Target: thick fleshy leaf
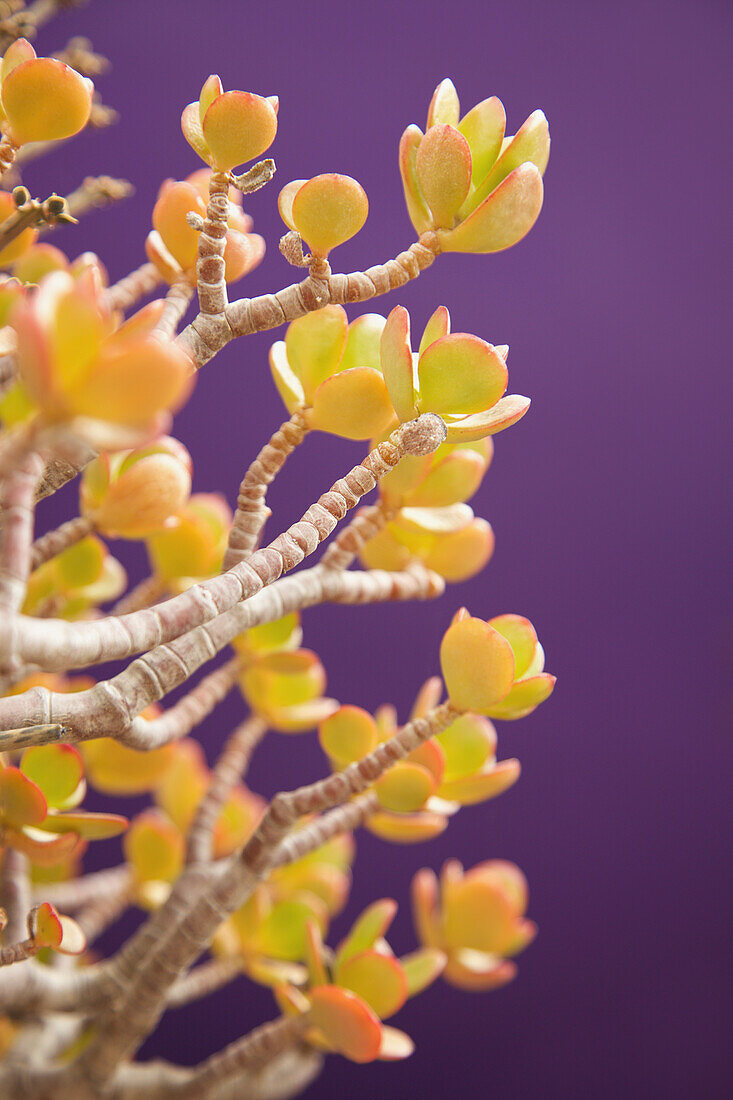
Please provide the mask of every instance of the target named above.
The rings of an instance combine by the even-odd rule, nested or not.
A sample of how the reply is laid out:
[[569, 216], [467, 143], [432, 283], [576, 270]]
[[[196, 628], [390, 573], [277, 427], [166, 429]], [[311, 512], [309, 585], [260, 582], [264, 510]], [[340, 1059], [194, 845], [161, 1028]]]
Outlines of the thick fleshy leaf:
[[447, 335], [432, 343], [420, 356], [418, 363], [419, 392], [418, 405], [421, 411], [459, 415], [479, 413], [494, 406], [502, 396], [506, 388], [508, 376], [506, 365], [490, 344], [471, 334], [459, 333]]
[[493, 617], [489, 622], [491, 626], [505, 637], [511, 646], [514, 654], [515, 662], [515, 679], [519, 680], [525, 675], [534, 656], [538, 641], [537, 634], [533, 625], [526, 617], [513, 614], [507, 614]]
[[441, 975], [446, 963], [446, 955], [440, 950], [433, 948], [423, 948], [400, 958], [400, 963], [407, 979], [409, 997], [413, 997], [431, 985]]
[[322, 697], [304, 703], [282, 708], [269, 708], [264, 712], [264, 716], [269, 725], [274, 731], [288, 734], [305, 732], [316, 727], [338, 709], [339, 704], [334, 698]]
[[443, 684], [440, 676], [432, 676], [421, 685], [410, 712], [410, 720], [423, 717], [439, 704], [443, 693]]
[[413, 813], [421, 809], [436, 787], [435, 777], [422, 765], [404, 760], [399, 761], [387, 770], [374, 784], [374, 789], [382, 809], [397, 813]]
[[182, 835], [172, 822], [155, 811], [151, 810], [142, 813], [135, 819], [126, 834], [123, 843], [126, 859], [131, 865], [139, 881], [150, 880], [172, 882], [178, 875], [183, 864], [184, 848], [184, 840]]
[[380, 371], [367, 367], [358, 367], [335, 374], [320, 385], [314, 394], [311, 421], [312, 428], [354, 440], [365, 440], [380, 434], [392, 420], [394, 413], [385, 381]]
[[411, 894], [413, 917], [416, 931], [422, 944], [431, 949], [438, 949], [441, 937], [438, 908], [439, 892], [438, 880], [434, 872], [429, 868], [423, 868], [414, 875], [411, 886]]
[[443, 123], [457, 127], [460, 113], [460, 104], [457, 92], [453, 83], [449, 78], [444, 78], [436, 88], [430, 102], [427, 118], [427, 128]]
[[491, 708], [491, 716], [497, 719], [508, 720], [518, 719], [526, 716], [549, 697], [554, 688], [556, 677], [543, 672], [542, 674], [519, 681], [513, 687], [507, 696], [498, 704]]
[[242, 689], [253, 707], [263, 710], [294, 706], [311, 701], [322, 694], [326, 684], [326, 672], [316, 654], [308, 649], [268, 653], [245, 668], [241, 678]]
[[187, 451], [176, 441], [164, 437], [159, 448], [143, 448], [127, 456], [115, 472], [112, 483], [95, 504], [87, 488], [87, 468], [83, 474], [81, 500], [83, 513], [92, 519], [97, 529], [111, 537], [143, 538], [171, 524], [175, 515], [185, 505], [191, 490], [191, 461]]
[[330, 173], [317, 176], [307, 181], [294, 195], [291, 213], [296, 229], [307, 242], [314, 254], [325, 257], [332, 249], [353, 237], [364, 226], [368, 213], [368, 200], [363, 188], [355, 179], [344, 175]]
[[419, 349], [419, 355], [432, 343], [436, 340], [450, 333], [450, 315], [446, 306], [439, 306], [430, 317], [426, 325], [421, 338]]
[[519, 395], [510, 395], [504, 397], [488, 410], [468, 416], [445, 419], [447, 431], [446, 442], [454, 444], [458, 444], [478, 441], [498, 433], [518, 422], [526, 413], [530, 406], [530, 399]]
[[319, 739], [321, 746], [336, 767], [342, 768], [363, 758], [377, 746], [379, 739], [378, 731], [373, 717], [363, 709], [352, 705], [346, 705], [341, 707], [319, 726]]
[[390, 528], [386, 528], [368, 541], [361, 551], [359, 556], [362, 563], [367, 569], [380, 569], [393, 572], [402, 570], [408, 565], [412, 557], [410, 550], [395, 538], [394, 534]]
[[514, 938], [516, 915], [510, 898], [500, 887], [479, 876], [467, 875], [443, 888], [443, 930], [446, 944], [453, 949], [469, 949], [501, 956]]
[[367, 829], [381, 839], [394, 843], [407, 844], [418, 843], [432, 839], [440, 835], [447, 828], [448, 820], [445, 815], [425, 810], [414, 814], [397, 814], [386, 812], [377, 812], [370, 817], [367, 823]]
[[111, 738], [101, 738], [84, 743], [82, 750], [89, 780], [97, 789], [107, 794], [132, 795], [155, 789], [162, 780], [173, 759], [173, 747], [168, 745], [146, 752], [134, 750]]
[[474, 518], [467, 526], [458, 531], [449, 533], [437, 540], [424, 556], [423, 560], [425, 565], [451, 583], [459, 583], [469, 579], [479, 573], [486, 565], [493, 555], [495, 544], [495, 536], [489, 523], [481, 518]]
[[458, 123], [458, 128], [467, 140], [470, 148], [472, 160], [472, 183], [477, 187], [482, 183], [500, 154], [505, 131], [506, 117], [503, 103], [495, 96], [482, 101], [472, 108]]
[[367, 907], [361, 914], [338, 949], [337, 960], [339, 965], [349, 958], [371, 949], [378, 940], [384, 937], [396, 914], [398, 906], [394, 899], [384, 898], [376, 901]]
[[11, 846], [24, 853], [34, 865], [42, 867], [52, 867], [66, 860], [77, 850], [81, 843], [78, 834], [71, 832], [63, 834], [49, 834], [36, 827], [26, 826], [21, 830], [14, 831], [9, 839]]
[[77, 133], [86, 125], [91, 111], [93, 83], [62, 62], [52, 58], [33, 58], [18, 65], [3, 79], [2, 96], [3, 109], [17, 144], [40, 141], [51, 141], [67, 138]]
[[473, 774], [468, 774], [443, 783], [440, 788], [440, 796], [457, 802], [461, 805], [472, 805], [486, 801], [501, 794], [517, 781], [521, 770], [519, 761], [515, 759], [507, 759], [495, 765], [487, 764], [484, 769]]
[[534, 921], [527, 920], [520, 920], [515, 927], [515, 936], [512, 942], [507, 949], [507, 955], [514, 956], [525, 950], [535, 939], [538, 931], [538, 928]]
[[334, 1050], [357, 1063], [366, 1063], [378, 1058], [381, 1041], [382, 1028], [376, 1014], [354, 993], [336, 986], [320, 986], [312, 991], [310, 1016], [312, 1023], [322, 1034], [329, 1046]]
[[33, 826], [41, 825], [47, 815], [47, 803], [42, 791], [16, 767], [9, 766], [0, 771], [0, 819], [14, 827]]
[[305, 405], [305, 395], [303, 385], [291, 367], [287, 356], [286, 345], [284, 341], [278, 341], [270, 347], [269, 358], [269, 363], [272, 376], [279, 394], [288, 412], [292, 414], [295, 410]]
[[86, 949], [86, 937], [80, 925], [70, 917], [64, 915], [60, 915], [60, 920], [62, 928], [62, 939], [60, 944], [56, 949], [59, 953], [74, 956], [82, 954]]
[[306, 925], [305, 946], [304, 957], [308, 972], [308, 982], [311, 987], [328, 984], [328, 976], [323, 957], [323, 942], [321, 930], [316, 921], [311, 919]]
[[42, 791], [49, 806], [60, 808], [70, 805], [73, 798], [84, 778], [84, 766], [82, 756], [74, 746], [65, 744], [33, 746], [24, 752], [19, 769]]
[[482, 620], [469, 617], [453, 623], [446, 632], [441, 643], [440, 658], [443, 675], [450, 699], [461, 710], [486, 713], [510, 692], [514, 679], [514, 657], [511, 647], [504, 637]]
[[225, 269], [225, 279], [228, 283], [237, 281], [256, 267], [264, 257], [266, 249], [265, 241], [260, 235], [251, 233], [245, 234], [231, 228], [226, 235], [226, 242], [224, 255]]
[[398, 540], [406, 545], [415, 554], [424, 555], [432, 549], [437, 541], [436, 536], [443, 537], [455, 532], [459, 532], [468, 527], [474, 518], [473, 512], [468, 504], [459, 503], [441, 508], [418, 508], [406, 507], [402, 509], [396, 520], [390, 524], [390, 529]]
[[468, 142], [454, 125], [438, 124], [429, 128], [419, 146], [416, 156], [416, 172], [420, 189], [432, 213], [434, 225], [450, 229], [453, 223], [455, 216], [467, 197], [471, 181], [471, 155]]
[[254, 159], [266, 151], [274, 140], [277, 130], [277, 114], [268, 99], [252, 93], [236, 90], [225, 92], [214, 99], [208, 108], [201, 124], [203, 135], [216, 167], [224, 171]]
[[43, 902], [37, 909], [33, 917], [33, 939], [38, 946], [43, 947], [58, 948], [61, 944], [63, 937], [63, 929], [60, 916], [54, 906], [47, 902]]
[[414, 1051], [414, 1043], [408, 1035], [399, 1029], [384, 1025], [381, 1030], [381, 1041], [378, 1055], [378, 1059], [384, 1061], [394, 1061], [403, 1060], [411, 1055]]
[[230, 854], [241, 846], [253, 832], [265, 809], [264, 801], [244, 787], [240, 785], [231, 791], [216, 821], [213, 833], [213, 848], [214, 858], [218, 859]]
[[538, 641], [531, 661], [528, 667], [525, 671], [522, 678], [527, 679], [537, 675], [544, 670], [545, 664], [545, 655], [543, 647]]
[[308, 313], [292, 322], [288, 327], [285, 337], [285, 346], [288, 363], [302, 385], [306, 402], [311, 404], [317, 387], [337, 370], [347, 342], [348, 320], [344, 309], [337, 305], [329, 305], [320, 310]]
[[211, 154], [203, 134], [199, 113], [199, 101], [188, 104], [184, 109], [181, 116], [181, 128], [185, 139], [194, 150], [208, 165], [212, 162]]
[[524, 237], [535, 223], [542, 207], [543, 195], [542, 177], [535, 165], [528, 162], [519, 166], [477, 206], [475, 210], [453, 229], [438, 233], [442, 251], [454, 252], [485, 253], [499, 251], [511, 247]]
[[[68, 270], [68, 259], [61, 250], [50, 244], [43, 242], [35, 245], [23, 255], [21, 260], [15, 262], [13, 268], [13, 276], [24, 283], [38, 283], [46, 275], [59, 270]], [[3, 250], [2, 256], [7, 255], [7, 250]], [[21, 239], [26, 234], [21, 234]]]
[[528, 903], [528, 885], [526, 877], [517, 865], [507, 860], [494, 859], [481, 862], [473, 867], [469, 873], [472, 877], [483, 878], [491, 882], [498, 883], [511, 899], [517, 914], [525, 914]]
[[303, 179], [299, 179], [290, 182], [281, 189], [278, 198], [278, 208], [281, 218], [291, 231], [297, 231], [293, 218], [292, 210], [294, 197], [300, 189], [308, 180]]
[[424, 479], [409, 496], [409, 506], [414, 507], [444, 507], [457, 503], [464, 503], [473, 496], [481, 483], [487, 465], [482, 456], [475, 451], [465, 449], [452, 452], [434, 464]]
[[300, 889], [306, 889], [323, 900], [327, 907], [329, 914], [333, 916], [341, 912], [347, 900], [351, 882], [351, 874], [329, 863], [323, 863], [304, 868], [299, 872], [294, 868], [292, 880]]
[[[420, 484], [430, 467], [432, 455], [405, 455], [396, 466], [381, 478], [379, 489], [380, 495], [386, 503], [398, 505]], [[370, 450], [379, 443], [384, 441], [398, 425], [399, 421], [395, 418], [385, 431], [380, 439], [374, 440], [370, 443]]]
[[231, 510], [223, 497], [218, 494], [197, 493], [192, 495], [177, 517], [177, 525], [154, 534], [147, 541], [148, 551], [155, 571], [164, 579], [207, 576], [219, 570], [232, 520]]
[[306, 955], [307, 924], [314, 921], [323, 933], [328, 926], [328, 913], [325, 905], [320, 898], [304, 892], [298, 896], [276, 903], [273, 908], [257, 931], [257, 947], [262, 954], [286, 961], [298, 961], [304, 959]]
[[416, 163], [417, 151], [423, 139], [422, 131], [413, 124], [404, 131], [399, 144], [399, 165], [406, 205], [410, 219], [417, 233], [422, 234], [431, 226], [431, 214], [417, 181]]
[[339, 366], [339, 370], [349, 369], [353, 367], [366, 367], [380, 368], [380, 346], [382, 334], [386, 324], [386, 320], [382, 315], [374, 313], [367, 313], [356, 318], [349, 326], [346, 344]]
[[104, 543], [95, 536], [88, 536], [67, 548], [54, 559], [55, 571], [58, 582], [64, 591], [69, 592], [92, 585], [100, 579], [108, 552]]
[[[170, 754], [167, 764], [155, 789], [155, 800], [182, 833], [186, 832], [191, 824], [197, 808], [209, 786], [210, 776], [203, 750], [200, 743], [189, 737], [166, 746]], [[149, 708], [151, 712], [148, 716], [151, 720], [159, 716]]]
[[380, 340], [380, 354], [381, 368], [394, 411], [402, 422], [410, 421], [418, 415], [415, 400], [413, 357], [410, 340], [410, 317], [408, 312], [403, 306], [396, 306], [389, 314]]
[[407, 758], [408, 762], [420, 765], [430, 773], [434, 780], [438, 785], [442, 780], [445, 768], [445, 754], [441, 745], [434, 738], [424, 742], [411, 752]]
[[517, 967], [513, 962], [499, 960], [496, 956], [468, 950], [461, 950], [450, 956], [443, 975], [446, 982], [462, 990], [482, 992], [499, 989], [516, 977]]
[[302, 633], [300, 612], [294, 611], [268, 623], [249, 628], [244, 636], [247, 650], [251, 652], [266, 653], [297, 648], [302, 640]]
[[272, 910], [274, 903], [272, 896], [266, 887], [259, 885], [255, 890], [244, 905], [234, 912], [224, 928], [233, 931], [240, 947], [246, 950], [250, 948], [259, 929]]
[[73, 832], [86, 839], [91, 840], [105, 839], [119, 835], [128, 827], [128, 819], [121, 815], [110, 813], [101, 813], [81, 811], [50, 814], [38, 828], [59, 834]]
[[187, 354], [175, 345], [149, 339], [126, 343], [118, 348], [112, 342], [100, 355], [94, 367], [71, 396], [74, 412], [83, 416], [135, 425], [145, 424], [161, 411], [176, 411], [186, 400], [192, 388], [194, 375], [191, 361]]
[[168, 283], [172, 284], [182, 277], [182, 270], [178, 262], [166, 247], [160, 234], [155, 230], [151, 230], [145, 241], [145, 250], [147, 258], [156, 268], [161, 278]]
[[279, 986], [285, 983], [292, 983], [298, 986], [303, 986], [307, 978], [307, 971], [305, 967], [297, 963], [282, 960], [267, 958], [255, 958], [251, 957], [246, 960], [244, 968], [246, 974], [254, 981], [260, 984], [272, 987]]
[[3, 55], [0, 67], [0, 85], [12, 70], [24, 62], [36, 58], [36, 51], [30, 42], [24, 38], [19, 38], [10, 44]]
[[191, 183], [183, 181], [175, 181], [164, 184], [152, 212], [152, 221], [154, 228], [158, 231], [165, 246], [184, 271], [195, 267], [198, 250], [199, 233], [188, 224], [186, 216], [190, 211], [204, 217], [206, 210], [206, 206], [197, 190]]
[[496, 750], [497, 738], [495, 729], [490, 721], [483, 716], [472, 714], [463, 714], [436, 738], [445, 753], [445, 769], [443, 779], [443, 784], [474, 774], [480, 770], [488, 760], [492, 760]]
[[199, 120], [202, 127], [206, 112], [211, 104], [219, 95], [223, 94], [223, 88], [221, 80], [218, 75], [212, 74], [207, 79], [202, 87], [198, 102], [199, 112]]
[[529, 162], [534, 164], [542, 176], [549, 160], [550, 144], [549, 127], [544, 113], [540, 110], [536, 110], [527, 118], [514, 137], [509, 140], [490, 172], [478, 182], [476, 193], [470, 198], [474, 209], [512, 172], [521, 165]]
[[291, 866], [290, 874], [275, 876], [281, 884], [285, 883], [287, 890], [305, 890], [322, 900], [331, 916], [341, 912], [346, 902], [351, 882], [350, 873], [328, 863], [319, 863], [298, 867], [297, 862]]
[[361, 953], [339, 961], [334, 969], [334, 980], [336, 984], [350, 990], [366, 1002], [380, 1019], [388, 1018], [401, 1008], [408, 996], [408, 985], [406, 976], [399, 961], [392, 956], [385, 955], [373, 950], [368, 950]]

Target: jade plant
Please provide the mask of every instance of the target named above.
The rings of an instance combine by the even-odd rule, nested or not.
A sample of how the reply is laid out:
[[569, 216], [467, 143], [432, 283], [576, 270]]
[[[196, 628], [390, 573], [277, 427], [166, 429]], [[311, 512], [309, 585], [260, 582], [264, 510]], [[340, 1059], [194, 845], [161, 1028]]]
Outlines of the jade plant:
[[[415, 1041], [392, 1023], [404, 1003], [441, 979], [468, 991], [494, 990], [515, 977], [514, 957], [533, 940], [525, 878], [515, 865], [493, 857], [466, 871], [457, 861], [417, 870], [412, 885], [415, 945], [398, 957], [386, 939], [398, 901], [377, 897], [335, 942], [331, 921], [348, 908], [358, 829], [367, 829], [384, 844], [426, 843], [519, 779], [519, 761], [498, 758], [497, 723], [522, 719], [547, 699], [555, 685], [531, 621], [498, 607], [437, 611], [440, 676], [428, 675], [408, 716], [375, 698], [373, 713], [329, 696], [323, 662], [303, 641], [303, 613], [311, 606], [433, 599], [486, 567], [495, 545], [491, 527], [469, 504], [491, 465], [495, 436], [524, 418], [530, 399], [508, 393], [507, 347], [453, 328], [448, 309], [440, 304], [418, 325], [393, 294], [448, 252], [497, 253], [523, 240], [540, 213], [550, 140], [545, 116], [537, 110], [509, 137], [502, 102], [492, 95], [462, 114], [454, 84], [443, 79], [430, 101], [425, 130], [409, 124], [395, 153], [415, 242], [387, 262], [344, 275], [333, 268], [335, 249], [360, 231], [370, 211], [367, 195], [356, 179], [330, 172], [279, 188], [283, 262], [303, 270], [298, 280], [275, 292], [244, 298], [232, 287], [258, 267], [266, 246], [245, 209], [252, 193], [272, 183], [279, 108], [277, 97], [227, 87], [213, 74], [181, 115], [180, 128], [192, 151], [188, 179], [161, 181], [140, 268], [111, 286], [101, 259], [88, 251], [69, 258], [43, 236], [130, 192], [126, 181], [88, 177], [72, 195], [34, 198], [21, 182], [24, 164], [91, 125], [111, 121], [91, 83], [105, 62], [79, 39], [52, 57], [38, 57], [30, 38], [60, 3], [4, 4], [0, 22], [0, 268], [0, 1019], [0, 1095], [9, 1098], [289, 1097], [302, 1091], [332, 1054], [360, 1063], [408, 1058]], [[244, 473], [234, 507], [217, 491], [191, 493], [194, 456], [171, 434], [173, 417], [228, 342], [276, 329], [268, 364], [287, 416]], [[234, 1007], [247, 980], [272, 990], [273, 1018], [193, 1067], [135, 1058], [163, 1015], [234, 982], [229, 994]], [[310, 432], [329, 432], [361, 450], [354, 464], [281, 533], [266, 532], [268, 486]], [[278, 755], [293, 734], [317, 740], [323, 778], [265, 800], [246, 784], [254, 750]], [[79, 511], [58, 528], [36, 533], [36, 505], [77, 476]], [[205, 723], [230, 692], [240, 700], [241, 719], [213, 755]], [[106, 543], [114, 538], [145, 545], [149, 574], [133, 585]], [[106, 959], [91, 945], [128, 910], [139, 911], [137, 931]], [[86, 850], [114, 836], [117, 854], [105, 870], [84, 869]], [[91, 786], [116, 812], [93, 812], [84, 805]], [[382, 294], [392, 296], [383, 314], [358, 309]], [[117, 812], [133, 794], [149, 803], [134, 814]]]

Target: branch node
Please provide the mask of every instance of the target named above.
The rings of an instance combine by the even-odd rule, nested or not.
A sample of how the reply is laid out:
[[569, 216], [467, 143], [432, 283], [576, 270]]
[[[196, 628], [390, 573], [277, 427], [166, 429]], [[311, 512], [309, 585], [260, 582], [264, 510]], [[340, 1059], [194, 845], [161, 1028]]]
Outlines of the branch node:
[[276, 172], [276, 166], [274, 160], [269, 157], [256, 164], [246, 172], [240, 175], [232, 175], [231, 180], [235, 187], [244, 194], [250, 194], [265, 186], [274, 176]]

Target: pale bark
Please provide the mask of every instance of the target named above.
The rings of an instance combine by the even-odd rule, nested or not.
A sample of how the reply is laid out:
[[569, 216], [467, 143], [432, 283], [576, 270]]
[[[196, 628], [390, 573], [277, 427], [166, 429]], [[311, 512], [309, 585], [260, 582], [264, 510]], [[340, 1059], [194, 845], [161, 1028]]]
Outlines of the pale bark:
[[221, 314], [202, 311], [179, 336], [178, 341], [200, 368], [233, 338], [278, 327], [331, 303], [342, 304], [363, 302], [397, 288], [416, 277], [435, 260], [439, 247], [435, 233], [428, 233], [395, 258], [362, 272], [332, 275], [327, 264], [322, 273], [310, 273], [302, 282], [291, 285], [276, 293], [231, 302]]
[[336, 570], [348, 569], [364, 546], [369, 541], [382, 530], [387, 523], [397, 515], [399, 508], [384, 503], [381, 499], [374, 505], [364, 507], [357, 512], [349, 525], [342, 530], [327, 548], [321, 560], [324, 567]]
[[245, 629], [277, 619], [288, 613], [324, 602], [362, 603], [435, 598], [444, 591], [443, 579], [417, 565], [400, 574], [377, 571], [348, 573], [317, 568], [286, 578], [218, 617], [213, 623], [206, 624], [132, 662], [124, 672], [85, 691], [71, 694], [54, 692], [37, 686], [19, 696], [0, 698], [0, 725], [10, 730], [0, 734], [0, 752], [46, 742], [47, 737], [32, 728], [47, 723], [63, 726], [65, 740], [72, 742], [107, 736], [144, 746], [148, 721], [137, 717], [151, 702], [156, 702], [181, 683]]
[[398, 427], [386, 441], [377, 445], [363, 461], [337, 482], [308, 509], [301, 519], [267, 546], [254, 552], [246, 561], [212, 579], [193, 586], [185, 592], [151, 609], [144, 609], [119, 618], [113, 616], [95, 621], [69, 622], [62, 620], [39, 621], [19, 615], [15, 624], [18, 653], [23, 660], [48, 670], [78, 668], [104, 660], [117, 660], [171, 641], [198, 626], [208, 622], [250, 597], [299, 564], [333, 531], [339, 521], [407, 453], [428, 453], [438, 447], [445, 437], [445, 427], [441, 419], [431, 414], [424, 414], [416, 420]]
[[223, 568], [227, 569], [248, 558], [257, 545], [263, 527], [270, 513], [265, 504], [267, 489], [280, 471], [288, 457], [303, 440], [308, 430], [307, 420], [303, 410], [298, 409], [281, 426], [259, 453], [248, 469], [240, 486], [235, 514], [224, 559]]

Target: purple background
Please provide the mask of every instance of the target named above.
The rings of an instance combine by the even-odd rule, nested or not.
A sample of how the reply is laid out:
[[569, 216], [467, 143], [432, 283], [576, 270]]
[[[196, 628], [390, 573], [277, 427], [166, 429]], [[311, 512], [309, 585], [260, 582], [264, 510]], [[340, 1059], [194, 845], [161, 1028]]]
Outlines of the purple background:
[[[439, 302], [450, 305], [454, 327], [510, 344], [510, 389], [533, 397], [532, 413], [498, 441], [495, 462], [474, 504], [497, 531], [497, 553], [485, 574], [429, 606], [315, 610], [306, 619], [306, 639], [326, 660], [333, 695], [371, 707], [388, 698], [405, 710], [422, 678], [436, 670], [437, 643], [450, 615], [461, 603], [486, 616], [512, 609], [533, 618], [559, 681], [554, 699], [529, 720], [500, 727], [500, 755], [522, 757], [521, 784], [496, 802], [461, 813], [444, 837], [420, 848], [394, 848], [362, 836], [349, 920], [372, 898], [393, 893], [403, 905], [393, 939], [399, 950], [412, 945], [406, 893], [413, 869], [455, 855], [467, 865], [496, 855], [517, 861], [528, 875], [539, 939], [520, 960], [520, 977], [509, 989], [479, 997], [442, 987], [407, 1006], [395, 1022], [416, 1036], [418, 1051], [406, 1064], [358, 1068], [334, 1057], [308, 1095], [397, 1098], [409, 1094], [526, 1097], [723, 1097], [730, 1041], [724, 1022], [731, 894], [722, 859], [730, 785], [724, 781], [732, 693], [720, 681], [733, 647], [723, 465], [730, 385], [725, 216], [729, 211], [729, 88], [731, 8], [721, 2], [655, 2], [371, 3], [154, 3], [129, 0], [124, 4], [99, 3], [59, 19], [40, 36], [39, 48], [50, 52], [73, 33], [86, 33], [115, 65], [97, 84], [122, 118], [109, 132], [84, 135], [27, 171], [27, 182], [39, 192], [70, 190], [89, 171], [130, 176], [138, 188], [135, 199], [54, 238], [72, 252], [98, 248], [114, 280], [141, 262], [156, 188], [165, 176], [183, 177], [198, 164], [179, 133], [178, 116], [210, 71], [219, 71], [226, 85], [281, 95], [277, 185], [326, 170], [354, 174], [366, 188], [372, 209], [365, 230], [334, 257], [342, 271], [387, 259], [411, 241], [396, 165], [397, 141], [407, 122], [423, 123], [433, 86], [449, 73], [466, 107], [495, 92], [505, 101], [512, 130], [539, 104], [549, 116], [554, 141], [541, 220], [519, 248], [495, 257], [445, 256], [417, 282], [372, 307], [409, 306], [417, 329]], [[283, 414], [265, 363], [270, 335], [231, 344], [205, 371], [175, 430], [194, 452], [198, 490], [222, 489], [232, 502], [243, 467]], [[189, 1063], [273, 1013], [270, 995], [241, 983], [202, 1006], [171, 1015], [146, 1051]], [[312, 438], [272, 492], [278, 526], [289, 522], [361, 453], [359, 446]], [[288, 740], [272, 736], [253, 766], [252, 781], [265, 791], [317, 776], [324, 766], [312, 736]], [[274, 185], [247, 204], [270, 252], [239, 294], [278, 289], [292, 278], [275, 245], [281, 231]], [[232, 698], [203, 729], [212, 754], [241, 711]], [[41, 512], [44, 525], [69, 514], [73, 499], [67, 491]]]

